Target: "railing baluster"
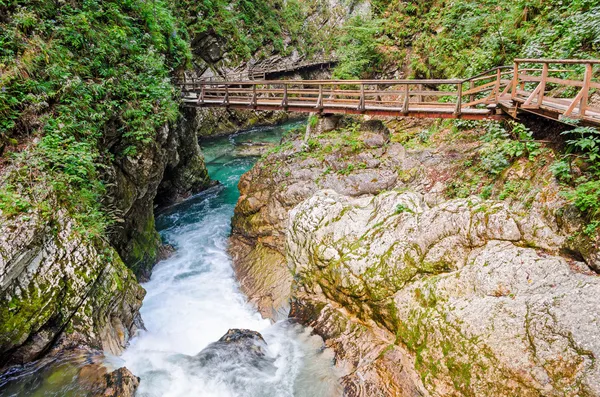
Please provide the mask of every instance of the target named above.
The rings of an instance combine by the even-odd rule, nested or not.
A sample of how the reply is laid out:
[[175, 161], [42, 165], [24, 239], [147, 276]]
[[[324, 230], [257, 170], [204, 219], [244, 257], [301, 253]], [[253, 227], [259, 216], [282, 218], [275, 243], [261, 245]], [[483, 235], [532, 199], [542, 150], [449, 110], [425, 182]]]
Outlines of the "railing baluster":
[[404, 114], [408, 114], [409, 112], [410, 95], [409, 90], [409, 83], [405, 84], [405, 90], [404, 101], [402, 111]]
[[462, 112], [462, 82], [457, 84], [457, 100], [456, 107], [454, 113], [455, 116], [460, 116]]
[[255, 109], [257, 106], [257, 85], [255, 82], [253, 85], [253, 94], [251, 102], [251, 106]]
[[319, 84], [319, 94], [316, 107], [317, 109], [322, 110], [323, 108], [323, 85], [321, 84]]
[[365, 111], [366, 107], [365, 106], [365, 89], [364, 84], [361, 83], [359, 106], [358, 105], [358, 110], [362, 112]]
[[204, 83], [202, 85], [201, 92], [200, 96], [197, 103], [204, 104], [205, 92], [205, 87], [206, 87]]
[[497, 69], [496, 79], [495, 92], [495, 101], [497, 102], [500, 96], [501, 75], [501, 70], [499, 69]]
[[582, 92], [582, 96], [580, 102], [580, 113], [582, 117], [586, 115], [586, 111], [588, 106], [588, 99], [591, 80], [593, 72], [593, 66], [591, 63], [587, 63], [584, 78]]
[[513, 78], [512, 89], [511, 98], [514, 100], [517, 96], [517, 92], [519, 77], [519, 64], [518, 62], [514, 62], [514, 66], [513, 73], [514, 73]]
[[288, 86], [285, 82], [283, 86], [284, 91], [282, 103], [282, 107], [285, 109], [289, 108], [288, 107]]
[[[476, 97], [475, 96], [475, 92], [471, 93], [469, 97], [469, 101], [470, 103], [475, 101]], [[475, 83], [472, 79], [469, 83], [469, 89], [472, 91], [475, 87]]]
[[225, 96], [223, 102], [224, 105], [229, 105], [229, 86], [226, 82], [225, 85]]

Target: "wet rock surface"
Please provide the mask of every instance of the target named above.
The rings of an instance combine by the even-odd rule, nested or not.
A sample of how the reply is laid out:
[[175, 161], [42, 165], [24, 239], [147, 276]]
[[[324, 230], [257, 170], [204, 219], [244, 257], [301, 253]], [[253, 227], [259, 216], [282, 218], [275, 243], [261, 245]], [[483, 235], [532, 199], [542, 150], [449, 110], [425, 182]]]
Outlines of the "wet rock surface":
[[220, 379], [242, 395], [247, 391], [246, 387], [258, 379], [263, 379], [267, 377], [274, 377], [277, 370], [275, 359], [268, 356], [266, 352], [267, 345], [260, 333], [244, 329], [231, 329], [218, 341], [211, 344], [194, 357], [189, 360], [192, 372], [197, 372], [210, 379]]
[[[600, 379], [595, 361], [600, 349], [594, 330], [600, 320], [595, 309], [600, 283], [594, 268], [594, 249], [577, 243], [572, 237], [581, 223], [569, 214], [548, 169], [533, 168], [524, 161], [514, 163], [502, 177], [528, 179], [531, 187], [526, 197], [483, 199], [477, 196], [449, 199], [448, 194], [462, 177], [460, 164], [472, 161], [481, 144], [468, 139], [457, 144], [452, 138], [430, 147], [409, 148], [397, 142], [399, 130], [389, 131], [378, 122], [368, 123], [326, 133], [319, 129], [303, 142], [300, 136], [281, 146], [243, 177], [239, 186], [242, 194], [236, 208], [230, 247], [241, 286], [265, 316], [282, 317], [291, 301], [291, 316], [315, 329], [335, 351], [347, 396], [459, 396], [600, 395]], [[409, 120], [401, 128], [422, 130], [430, 127]]]
[[[137, 155], [124, 158], [116, 156], [112, 167], [107, 167], [107, 185], [106, 206], [119, 215], [109, 241], [103, 238], [89, 238], [81, 233], [75, 221], [57, 204], [50, 215], [38, 210], [16, 217], [0, 214], [0, 366], [26, 363], [39, 358], [55, 345], [67, 347], [81, 344], [119, 355], [135, 331], [143, 326], [139, 312], [145, 292], [137, 281], [148, 279], [159, 255], [162, 243], [154, 225], [154, 202], [161, 183], [176, 195], [198, 191], [210, 184], [193, 126], [182, 120], [176, 128], [165, 127], [157, 133], [156, 139], [144, 147]], [[121, 143], [116, 131], [114, 136], [107, 132], [107, 149], [117, 153], [122, 153]]]

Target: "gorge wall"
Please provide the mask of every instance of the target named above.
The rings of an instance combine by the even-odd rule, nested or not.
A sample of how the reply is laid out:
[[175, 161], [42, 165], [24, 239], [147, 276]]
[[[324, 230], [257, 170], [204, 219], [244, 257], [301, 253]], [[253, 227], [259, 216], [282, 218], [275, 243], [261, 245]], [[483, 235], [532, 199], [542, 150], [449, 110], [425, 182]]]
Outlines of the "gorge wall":
[[[138, 313], [145, 293], [137, 281], [147, 279], [163, 245], [154, 226], [155, 202], [167, 203], [207, 187], [210, 183], [196, 136], [195, 111], [179, 110], [176, 91], [169, 81], [170, 72], [184, 63], [189, 50], [168, 8], [161, 4], [162, 19], [147, 25], [148, 5], [130, 7], [118, 2], [90, 2], [84, 6], [68, 5], [58, 11], [52, 2], [41, 2], [24, 7], [11, 2], [0, 5], [1, 40], [8, 45], [2, 51], [2, 124], [1, 129], [2, 145], [12, 156], [3, 157], [0, 172], [0, 366], [26, 363], [63, 348], [85, 346], [118, 354], [124, 349], [130, 336], [144, 325]], [[129, 33], [129, 44], [113, 36], [123, 32]], [[83, 35], [81, 20], [93, 24]], [[115, 7], [117, 12], [106, 18], [101, 16]]]
[[502, 146], [502, 140], [483, 144], [491, 133], [473, 125], [465, 129], [440, 124], [408, 121], [388, 123], [388, 128], [376, 120], [358, 124], [351, 121], [328, 133], [326, 123], [304, 143], [299, 133], [264, 158], [240, 182], [241, 195], [234, 220], [231, 250], [242, 288], [265, 316], [281, 319], [291, 301], [291, 317], [314, 328], [335, 351], [347, 395], [449, 396], [476, 395], [512, 396], [517, 395], [600, 395], [596, 360], [600, 347], [594, 333], [599, 319], [594, 308], [599, 287], [596, 261], [584, 246], [575, 244], [583, 223], [559, 193], [560, 188], [549, 170], [553, 154], [545, 148], [534, 156], [514, 158], [498, 174], [486, 172], [487, 157]]

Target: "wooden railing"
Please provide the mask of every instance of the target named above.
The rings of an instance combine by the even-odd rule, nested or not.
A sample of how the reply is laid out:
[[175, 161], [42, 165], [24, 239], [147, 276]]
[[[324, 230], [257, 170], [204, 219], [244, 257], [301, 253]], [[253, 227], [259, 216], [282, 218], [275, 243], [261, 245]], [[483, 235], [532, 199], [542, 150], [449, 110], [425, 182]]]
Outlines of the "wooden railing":
[[590, 102], [590, 98], [594, 91], [600, 88], [600, 83], [595, 76], [594, 67], [600, 64], [600, 60], [566, 60], [544, 59], [516, 59], [514, 65], [514, 74], [511, 93], [511, 100], [516, 103], [520, 109], [531, 111], [545, 115], [560, 114], [559, 118], [577, 118], [587, 122], [597, 123], [600, 118], [600, 106]]
[[[489, 118], [516, 117], [521, 109], [556, 119], [567, 118], [579, 118], [588, 123], [600, 124], [600, 109], [590, 101], [590, 96], [600, 85], [594, 78], [594, 68], [600, 61], [538, 60], [518, 59], [513, 67], [496, 67], [469, 79], [379, 80], [230, 80], [226, 81], [184, 80], [179, 82], [184, 94], [184, 102], [190, 106], [219, 106], [263, 110], [285, 110], [301, 112], [342, 113], [359, 113], [377, 115], [478, 119]], [[577, 78], [579, 69], [583, 69], [583, 77]], [[550, 68], [555, 64], [563, 66], [556, 68]]]

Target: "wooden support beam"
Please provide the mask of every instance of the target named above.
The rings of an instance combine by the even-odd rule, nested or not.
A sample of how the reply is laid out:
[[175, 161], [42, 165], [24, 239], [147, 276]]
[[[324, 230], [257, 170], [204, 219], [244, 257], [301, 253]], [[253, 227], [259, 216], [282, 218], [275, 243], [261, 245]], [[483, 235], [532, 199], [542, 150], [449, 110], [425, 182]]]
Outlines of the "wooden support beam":
[[582, 99], [584, 94], [584, 90], [583, 89], [579, 91], [579, 92], [566, 110], [564, 114], [564, 116], [569, 117], [573, 114], [572, 113], [577, 106], [578, 105], [580, 105]]
[[410, 99], [409, 84], [405, 84], [405, 90], [403, 108], [402, 106], [402, 111], [404, 114], [408, 114], [409, 112]]
[[549, 64], [544, 62], [543, 67], [542, 76], [540, 84], [540, 87], [538, 95], [538, 107], [542, 105], [546, 88], [546, 85], [548, 77]]
[[540, 83], [535, 89], [528, 97], [523, 105], [526, 106], [530, 106], [533, 101], [539, 94], [541, 87], [542, 89], [542, 84]]
[[593, 63], [587, 63], [584, 78], [584, 84], [582, 90], [582, 96], [580, 100], [580, 105], [579, 107], [581, 116], [585, 116], [588, 105], [588, 99], [591, 80], [593, 72]]
[[454, 113], [455, 116], [460, 116], [462, 112], [462, 83], [459, 83], [457, 86], [457, 100], [456, 107]]

